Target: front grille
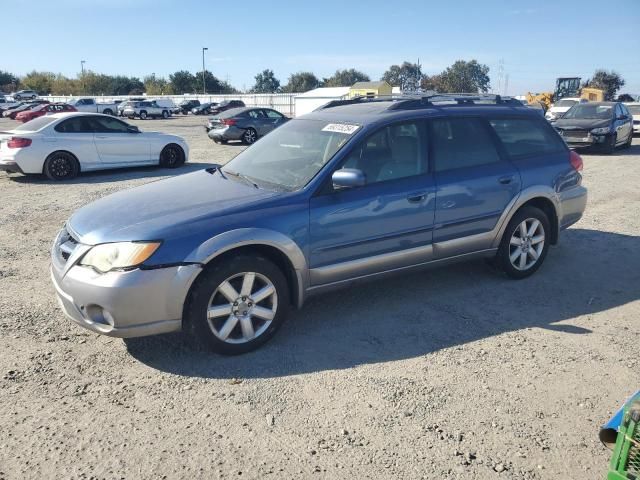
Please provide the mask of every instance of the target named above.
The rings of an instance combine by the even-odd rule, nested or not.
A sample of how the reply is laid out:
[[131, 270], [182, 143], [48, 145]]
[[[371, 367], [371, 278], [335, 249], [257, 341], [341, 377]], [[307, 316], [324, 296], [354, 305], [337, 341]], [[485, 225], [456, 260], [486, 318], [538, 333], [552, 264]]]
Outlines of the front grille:
[[564, 130], [562, 134], [563, 134], [564, 137], [569, 138], [585, 138], [589, 136], [589, 132], [586, 130]]

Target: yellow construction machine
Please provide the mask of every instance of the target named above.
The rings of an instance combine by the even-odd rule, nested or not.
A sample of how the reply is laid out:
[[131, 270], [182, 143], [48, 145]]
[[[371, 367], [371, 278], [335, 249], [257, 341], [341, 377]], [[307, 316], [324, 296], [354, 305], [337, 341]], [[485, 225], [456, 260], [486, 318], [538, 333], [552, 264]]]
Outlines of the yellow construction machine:
[[601, 101], [605, 98], [603, 90], [589, 87], [580, 88], [581, 77], [561, 77], [556, 79], [556, 87], [554, 92], [549, 92], [535, 93], [527, 92], [526, 99], [529, 104], [541, 104], [546, 111], [554, 102], [566, 97], [577, 97], [584, 98], [590, 101]]

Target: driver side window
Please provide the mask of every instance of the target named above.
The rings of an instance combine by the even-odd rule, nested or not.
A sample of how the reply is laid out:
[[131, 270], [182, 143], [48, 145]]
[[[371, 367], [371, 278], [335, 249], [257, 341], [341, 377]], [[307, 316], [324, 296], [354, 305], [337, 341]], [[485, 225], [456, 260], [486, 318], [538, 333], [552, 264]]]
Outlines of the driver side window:
[[428, 171], [426, 151], [426, 137], [424, 133], [424, 123], [420, 121], [412, 121], [386, 126], [370, 135], [366, 139], [355, 146], [341, 167], [360, 169], [365, 174], [366, 184], [371, 184], [424, 174]]

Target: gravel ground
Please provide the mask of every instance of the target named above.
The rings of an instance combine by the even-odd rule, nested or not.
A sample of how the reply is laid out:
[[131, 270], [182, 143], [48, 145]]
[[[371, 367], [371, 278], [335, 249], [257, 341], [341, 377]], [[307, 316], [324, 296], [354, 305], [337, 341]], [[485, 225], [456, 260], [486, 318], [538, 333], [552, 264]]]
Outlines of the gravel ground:
[[[382, 281], [316, 298], [293, 315], [277, 336], [260, 350], [240, 357], [228, 358], [189, 351], [179, 334], [124, 341], [92, 334], [69, 322], [58, 309], [48, 272], [50, 243], [63, 223], [79, 206], [115, 191], [229, 160], [244, 147], [215, 145], [204, 134], [205, 117], [134, 122], [143, 129], [157, 129], [185, 136], [191, 147], [191, 163], [178, 171], [148, 168], [87, 174], [72, 182], [57, 184], [42, 178], [0, 174], [0, 476], [0, 480], [58, 478], [78, 479], [223, 478], [433, 478], [604, 479], [610, 454], [597, 440], [598, 428], [638, 386], [638, 360], [640, 297], [640, 138], [631, 149], [611, 156], [585, 154], [585, 183], [591, 191], [585, 219], [564, 233], [537, 275], [519, 282], [511, 281], [475, 262]], [[15, 123], [2, 118], [0, 131]]]

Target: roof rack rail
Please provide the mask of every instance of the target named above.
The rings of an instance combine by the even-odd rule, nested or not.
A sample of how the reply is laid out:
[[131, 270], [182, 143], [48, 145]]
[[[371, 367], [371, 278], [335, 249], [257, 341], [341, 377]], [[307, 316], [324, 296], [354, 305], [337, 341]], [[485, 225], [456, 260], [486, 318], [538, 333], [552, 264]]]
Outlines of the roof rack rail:
[[490, 103], [517, 106], [523, 106], [521, 102], [512, 97], [495, 94], [442, 93], [431, 92], [425, 93], [415, 92], [417, 93], [407, 93], [400, 95], [382, 95], [373, 97], [363, 96], [358, 96], [346, 99], [333, 100], [317, 108], [316, 111], [327, 109], [339, 106], [375, 102], [394, 102], [388, 108], [388, 110], [396, 110], [444, 106], [453, 104], [458, 105], [473, 105]]

